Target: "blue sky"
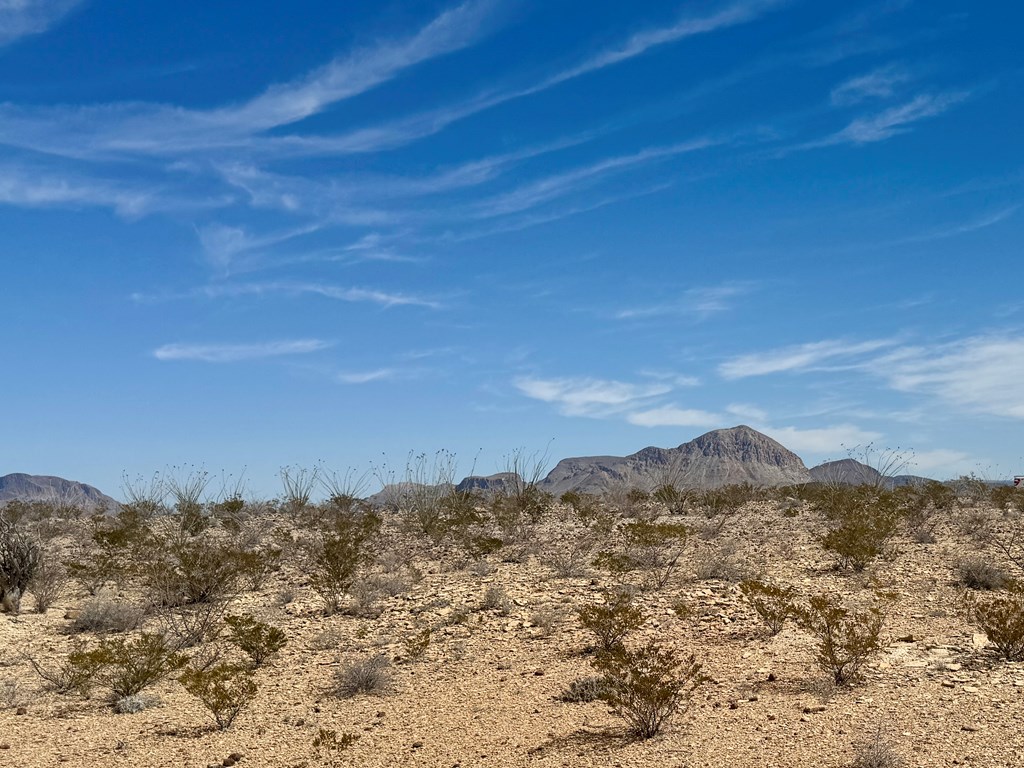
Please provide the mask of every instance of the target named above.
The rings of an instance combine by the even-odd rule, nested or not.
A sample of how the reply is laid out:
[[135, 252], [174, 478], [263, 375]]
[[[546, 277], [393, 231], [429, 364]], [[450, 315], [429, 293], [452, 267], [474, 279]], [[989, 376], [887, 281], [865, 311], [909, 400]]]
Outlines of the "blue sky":
[[797, 0], [525, 3], [520, 0], [183, 3], [112, 0], [0, 0], [0, 338], [3, 354], [0, 472], [59, 473], [116, 493], [122, 478], [188, 463], [246, 475], [254, 492], [273, 495], [281, 465], [402, 466], [408, 451], [454, 450], [466, 471], [492, 472], [519, 446], [561, 457], [676, 445], [710, 429], [747, 423], [778, 439], [812, 464], [866, 443], [914, 451], [916, 472], [942, 478], [972, 471], [998, 478], [1024, 470], [1024, 210], [1024, 108], [1019, 40], [1024, 11], [1017, 3], [951, 0], [820, 3]]

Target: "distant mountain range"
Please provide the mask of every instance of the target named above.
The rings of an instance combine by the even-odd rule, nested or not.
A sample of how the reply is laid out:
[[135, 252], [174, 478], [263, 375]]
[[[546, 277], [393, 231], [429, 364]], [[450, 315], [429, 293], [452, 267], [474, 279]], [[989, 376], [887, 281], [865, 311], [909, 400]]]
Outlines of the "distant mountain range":
[[[627, 456], [597, 456], [562, 459], [539, 484], [541, 488], [557, 496], [567, 491], [598, 493], [617, 487], [634, 487], [651, 490], [665, 484], [704, 489], [744, 483], [760, 486], [775, 486], [816, 482], [833, 482], [853, 484], [877, 484], [882, 478], [876, 469], [852, 459], [828, 462], [808, 469], [800, 457], [773, 439], [748, 426], [741, 425], [728, 429], [714, 430], [673, 448], [648, 447]], [[0, 476], [0, 504], [15, 499], [35, 501], [76, 500], [79, 505], [90, 508], [101, 506], [116, 507], [118, 503], [92, 486], [55, 477], [20, 474]], [[507, 472], [493, 475], [467, 477], [456, 486], [461, 490], [496, 492], [506, 489], [514, 479]], [[381, 502], [403, 491], [404, 483], [371, 496], [370, 501]], [[926, 478], [902, 474], [888, 481], [896, 486], [924, 482]]]
[[0, 505], [15, 500], [31, 502], [37, 501], [52, 502], [77, 506], [84, 509], [95, 509], [101, 507], [114, 508], [118, 507], [118, 502], [90, 485], [53, 476], [32, 475], [21, 473], [14, 473], [0, 477]]

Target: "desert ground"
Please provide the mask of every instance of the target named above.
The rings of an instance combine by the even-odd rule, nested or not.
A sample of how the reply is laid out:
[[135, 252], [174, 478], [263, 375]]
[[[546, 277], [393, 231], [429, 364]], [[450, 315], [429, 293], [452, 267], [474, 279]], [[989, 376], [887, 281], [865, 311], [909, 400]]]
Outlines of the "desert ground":
[[[704, 504], [696, 493], [668, 506], [642, 495], [577, 505], [550, 500], [539, 513], [497, 526], [486, 514], [427, 536], [403, 511], [382, 510], [355, 577], [333, 607], [326, 606], [309, 560], [318, 527], [332, 526], [330, 503], [299, 510], [281, 504], [237, 505], [229, 526], [207, 509], [205, 523], [185, 538], [197, 547], [214, 542], [258, 554], [268, 567], [250, 583], [238, 582], [205, 603], [212, 615], [250, 615], [285, 632], [286, 645], [249, 675], [258, 688], [230, 726], [219, 730], [207, 709], [171, 673], [145, 691], [140, 711], [119, 715], [103, 687], [60, 693], [32, 667], [54, 670], [74, 651], [144, 632], [181, 638], [180, 626], [167, 615], [183, 608], [157, 604], [144, 573], [153, 555], [150, 549], [125, 550], [122, 579], [89, 584], [77, 570], [46, 612], [37, 614], [30, 589], [18, 615], [0, 613], [0, 766], [316, 766], [746, 766], [768, 768], [863, 766], [1024, 766], [1024, 663], [1003, 661], [973, 618], [969, 600], [1002, 593], [965, 587], [964, 565], [1013, 576], [1016, 566], [997, 544], [1011, 541], [1019, 513], [996, 508], [982, 493], [905, 518], [863, 570], [842, 566], [821, 541], [830, 524], [815, 501], [793, 492], [755, 491], [733, 504]], [[578, 608], [607, 602], [611, 589], [625, 590], [643, 613], [643, 623], [623, 640], [627, 648], [651, 642], [697, 659], [706, 678], [653, 738], [637, 739], [607, 700], [564, 701], [564, 694], [573, 682], [595, 676], [595, 635], [581, 624]], [[773, 636], [738, 586], [750, 578], [793, 589], [795, 603], [826, 593], [856, 611], [875, 607], [884, 615], [880, 649], [869, 656], [860, 681], [840, 686], [816, 661], [816, 639], [791, 619]], [[117, 518], [58, 520], [37, 510], [20, 521], [54, 562], [85, 561], [96, 541], [91, 535]], [[620, 532], [636, 520], [685, 525], [627, 567], [611, 567], [598, 554], [624, 551]], [[345, 696], [337, 688], [346, 665], [381, 655], [391, 678], [377, 690]], [[243, 659], [220, 625], [179, 646], [194, 667], [210, 659]], [[110, 603], [147, 609], [137, 628], [120, 633], [82, 619]], [[144, 524], [180, 536], [180, 518], [162, 514]], [[324, 731], [359, 737], [346, 746], [315, 743]], [[343, 515], [364, 515], [349, 503]]]

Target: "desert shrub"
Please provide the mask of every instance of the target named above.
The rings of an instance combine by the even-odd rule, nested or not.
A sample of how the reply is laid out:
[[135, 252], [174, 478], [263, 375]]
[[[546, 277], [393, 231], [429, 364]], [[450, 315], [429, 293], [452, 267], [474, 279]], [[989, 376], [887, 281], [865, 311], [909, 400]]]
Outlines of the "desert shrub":
[[597, 649], [602, 652], [609, 652], [620, 646], [627, 635], [632, 631], [642, 626], [646, 619], [642, 609], [635, 605], [631, 595], [623, 591], [605, 592], [604, 603], [587, 605], [578, 609], [577, 614], [582, 626], [594, 634], [597, 640]]
[[431, 642], [432, 634], [432, 629], [428, 627], [403, 638], [402, 643], [405, 659], [412, 661], [418, 661], [424, 658]]
[[66, 569], [51, 556], [42, 556], [34, 573], [28, 585], [28, 589], [32, 594], [35, 600], [37, 613], [46, 613], [63, 594], [68, 587], [68, 577]]
[[0, 515], [0, 612], [19, 613], [22, 595], [29, 586], [40, 565], [41, 553], [39, 545], [22, 530]]
[[558, 696], [558, 700], [569, 703], [588, 703], [601, 699], [607, 686], [605, 677], [600, 675], [579, 678], [571, 682], [563, 692]]
[[531, 613], [529, 619], [531, 624], [539, 629], [544, 636], [550, 635], [556, 626], [562, 622], [565, 610], [555, 605], [546, 605], [537, 608]]
[[189, 668], [184, 671], [179, 680], [187, 692], [199, 699], [211, 714], [220, 730], [228, 728], [243, 709], [250, 704], [258, 691], [258, 687], [249, 669], [243, 666], [227, 663], [219, 663], [204, 669]]
[[670, 514], [681, 514], [685, 512], [687, 503], [691, 493], [672, 484], [667, 483], [659, 486], [651, 493], [651, 498], [655, 501], [664, 505]]
[[384, 695], [391, 692], [393, 685], [392, 664], [386, 655], [379, 654], [372, 657], [356, 660], [343, 665], [336, 671], [332, 692], [338, 698], [350, 698], [359, 694]]
[[89, 540], [81, 549], [76, 556], [66, 563], [69, 574], [80, 582], [92, 595], [109, 583], [115, 583], [119, 588], [138, 572], [137, 556], [141, 552], [146, 552], [153, 546], [153, 534], [150, 524], [155, 508], [149, 501], [123, 504], [113, 518], [98, 514], [92, 518]]
[[77, 655], [85, 651], [83, 644], [78, 644], [68, 656], [55, 658], [52, 663], [43, 663], [33, 655], [25, 654], [24, 657], [37, 675], [46, 683], [48, 688], [59, 694], [77, 693], [83, 695], [88, 693], [92, 682], [93, 668], [88, 665], [80, 665], [73, 662]]
[[73, 621], [72, 627], [74, 631], [103, 632], [126, 632], [136, 629], [142, 622], [145, 616], [145, 610], [135, 604], [105, 595], [101, 595], [85, 600]]
[[319, 764], [329, 766], [336, 766], [336, 759], [339, 754], [354, 744], [360, 737], [356, 734], [343, 732], [340, 737], [336, 730], [320, 727], [311, 743]]
[[174, 644], [179, 649], [191, 648], [218, 639], [224, 627], [224, 618], [228, 605], [227, 599], [216, 600], [174, 607], [161, 611], [158, 617], [164, 633]]
[[279, 569], [283, 551], [276, 547], [267, 547], [259, 549], [240, 549], [233, 553], [234, 563], [240, 579], [246, 588], [253, 591], [257, 591], [263, 588], [267, 577], [270, 573]]
[[877, 732], [854, 743], [854, 758], [849, 765], [849, 768], [899, 768], [905, 763], [888, 740], [884, 738], [880, 731]]
[[540, 551], [539, 560], [546, 566], [552, 569], [558, 577], [566, 578], [584, 576], [593, 557], [593, 553], [596, 545], [596, 537], [588, 531], [577, 531], [572, 535], [560, 537], [556, 540], [547, 541]]
[[7, 709], [16, 708], [22, 705], [25, 700], [25, 693], [18, 680], [12, 677], [0, 678], [0, 710]]
[[480, 610], [485, 611], [493, 611], [503, 615], [508, 615], [512, 607], [512, 603], [504, 587], [499, 584], [491, 584], [486, 589], [480, 603]]
[[969, 557], [960, 561], [957, 568], [958, 582], [969, 589], [992, 591], [1004, 588], [1010, 581], [1010, 577], [1006, 570], [994, 563], [981, 557]]
[[150, 549], [150, 558], [143, 571], [144, 583], [155, 605], [169, 608], [224, 601], [234, 595], [237, 589], [239, 572], [237, 561], [237, 550], [224, 543], [173, 534], [155, 538]]
[[701, 673], [701, 666], [693, 655], [681, 656], [674, 650], [662, 648], [651, 641], [633, 651], [622, 644], [597, 656], [593, 664], [604, 676], [604, 683], [598, 696], [625, 720], [631, 733], [642, 740], [657, 734], [665, 723], [686, 703], [694, 690], [707, 680]]
[[138, 694], [180, 669], [187, 663], [187, 658], [181, 654], [161, 635], [144, 633], [132, 640], [119, 638], [104, 640], [91, 650], [77, 650], [69, 654], [68, 660], [71, 665], [93, 682], [111, 691], [115, 700]]
[[747, 580], [740, 583], [741, 593], [767, 627], [773, 636], [779, 633], [783, 627], [786, 620], [793, 617], [795, 609], [793, 601], [795, 591], [791, 588], [785, 588], [757, 580]]
[[743, 580], [747, 570], [737, 559], [735, 553], [736, 545], [728, 544], [708, 549], [695, 558], [695, 577], [699, 581], [717, 580], [732, 583], [737, 583]]
[[135, 694], [116, 699], [112, 705], [116, 714], [135, 714], [159, 704], [159, 698], [142, 694]]
[[231, 640], [244, 652], [249, 656], [255, 666], [259, 667], [282, 649], [287, 641], [284, 631], [279, 628], [263, 622], [258, 621], [249, 614], [238, 616], [225, 616], [225, 622], [229, 628]]
[[644, 588], [659, 589], [666, 586], [674, 573], [688, 541], [689, 528], [683, 524], [642, 520], [634, 520], [620, 527], [618, 531], [619, 545], [616, 550], [601, 551], [595, 559], [595, 565], [604, 568], [614, 575], [622, 578], [631, 573], [639, 571], [643, 574], [640, 583]]
[[968, 600], [968, 607], [971, 618], [982, 629], [1004, 659], [1008, 661], [1024, 661], [1024, 593], [1016, 585], [1010, 592], [983, 598], [978, 597]]
[[343, 598], [353, 583], [359, 570], [373, 559], [368, 545], [380, 526], [380, 519], [376, 514], [368, 512], [356, 518], [336, 521], [336, 525], [329, 531], [321, 533], [312, 546], [308, 559], [310, 583], [315, 592], [321, 597], [328, 613], [336, 613], [339, 609]]
[[848, 685], [860, 681], [863, 667], [871, 656], [882, 650], [881, 631], [884, 618], [881, 609], [875, 607], [859, 612], [852, 612], [835, 599], [824, 595], [819, 595], [809, 599], [806, 605], [796, 606], [794, 616], [798, 625], [813, 636], [817, 642], [815, 659], [821, 669], [831, 674], [836, 685]]
[[898, 497], [894, 492], [868, 486], [837, 486], [825, 500], [818, 504], [831, 526], [821, 540], [822, 545], [837, 556], [841, 567], [850, 567], [858, 571], [864, 570], [874, 559], [882, 555], [898, 529], [901, 518], [901, 511]]

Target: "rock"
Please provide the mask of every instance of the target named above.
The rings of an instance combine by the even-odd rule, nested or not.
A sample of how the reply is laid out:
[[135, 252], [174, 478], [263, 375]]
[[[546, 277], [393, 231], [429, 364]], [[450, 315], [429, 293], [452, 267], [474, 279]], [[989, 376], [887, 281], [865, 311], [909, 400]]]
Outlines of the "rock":
[[81, 617], [82, 611], [76, 608], [66, 610], [64, 617], [65, 620], [73, 621], [77, 621]]
[[16, 709], [16, 715], [19, 716], [27, 715], [28, 711], [26, 707], [22, 706], [21, 706]]
[[989, 641], [987, 635], [982, 633], [974, 633], [972, 636], [972, 645], [976, 650], [980, 650], [986, 647]]
[[423, 747], [423, 742], [421, 741], [414, 741], [412, 745], [413, 750], [414, 749], [419, 749]]
[[824, 712], [827, 708], [823, 705], [811, 705], [803, 707], [803, 714], [811, 714]]

